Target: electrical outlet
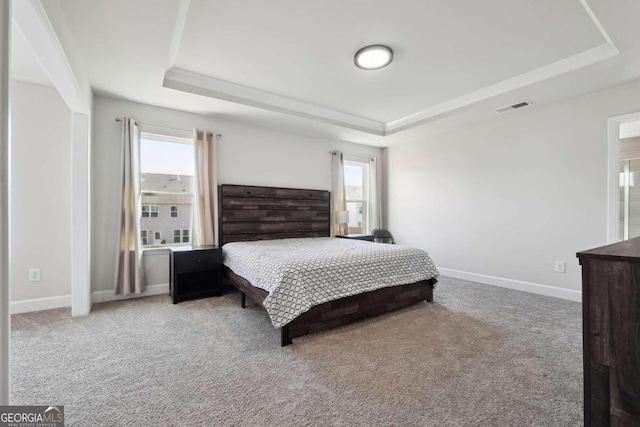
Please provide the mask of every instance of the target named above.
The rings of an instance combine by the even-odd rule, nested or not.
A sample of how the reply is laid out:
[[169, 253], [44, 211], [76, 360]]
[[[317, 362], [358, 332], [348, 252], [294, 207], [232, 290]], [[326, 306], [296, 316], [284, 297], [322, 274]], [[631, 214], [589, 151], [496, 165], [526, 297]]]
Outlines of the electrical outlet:
[[560, 273], [565, 273], [566, 271], [566, 263], [562, 261], [556, 261], [555, 264], [555, 272]]
[[30, 269], [29, 270], [29, 281], [32, 282], [36, 281], [40, 281], [40, 268], [32, 268]]

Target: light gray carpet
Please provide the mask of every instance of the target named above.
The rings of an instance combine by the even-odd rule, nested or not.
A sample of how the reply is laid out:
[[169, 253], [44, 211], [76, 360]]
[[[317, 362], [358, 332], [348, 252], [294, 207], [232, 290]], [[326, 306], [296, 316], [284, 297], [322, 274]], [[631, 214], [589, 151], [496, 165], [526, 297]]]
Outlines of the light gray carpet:
[[63, 309], [12, 316], [12, 404], [64, 405], [68, 426], [164, 425], [349, 426], [359, 425], [454, 426], [577, 426], [582, 424], [581, 305], [575, 303], [442, 277], [435, 293], [435, 303], [420, 303], [410, 308], [322, 333], [296, 339], [291, 347], [280, 348], [278, 331], [272, 327], [265, 312], [255, 307], [239, 308], [239, 295], [232, 291], [225, 296], [171, 305], [168, 295], [97, 305], [89, 316], [71, 319], [69, 310]]

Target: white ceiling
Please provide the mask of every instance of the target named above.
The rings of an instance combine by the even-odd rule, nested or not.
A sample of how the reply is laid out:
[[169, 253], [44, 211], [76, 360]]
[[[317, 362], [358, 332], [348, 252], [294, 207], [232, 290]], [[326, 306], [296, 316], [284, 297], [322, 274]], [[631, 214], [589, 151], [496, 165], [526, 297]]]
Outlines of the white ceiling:
[[[500, 118], [491, 110], [527, 99], [536, 106], [617, 84], [640, 76], [640, 2], [633, 0], [400, 0], [306, 1], [215, 0], [64, 0], [60, 1], [95, 92], [139, 102], [230, 118], [286, 131], [381, 146], [418, 139], [455, 127]], [[394, 61], [389, 67], [376, 71], [363, 71], [353, 65], [353, 54], [361, 47], [379, 42], [394, 48]], [[527, 114], [525, 110], [506, 114]]]

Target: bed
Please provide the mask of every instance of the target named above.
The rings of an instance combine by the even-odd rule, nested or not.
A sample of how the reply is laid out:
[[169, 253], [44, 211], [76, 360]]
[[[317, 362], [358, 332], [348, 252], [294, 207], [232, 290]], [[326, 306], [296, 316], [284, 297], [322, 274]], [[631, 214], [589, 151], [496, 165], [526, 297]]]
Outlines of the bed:
[[394, 245], [330, 238], [330, 200], [328, 191], [232, 185], [219, 185], [219, 239], [223, 250], [225, 269], [225, 279], [241, 292], [241, 307], [246, 307], [246, 296], [266, 309], [274, 326], [281, 330], [281, 346], [291, 345], [293, 338], [338, 326], [408, 306], [420, 301], [433, 301], [433, 289], [439, 275], [425, 251]]

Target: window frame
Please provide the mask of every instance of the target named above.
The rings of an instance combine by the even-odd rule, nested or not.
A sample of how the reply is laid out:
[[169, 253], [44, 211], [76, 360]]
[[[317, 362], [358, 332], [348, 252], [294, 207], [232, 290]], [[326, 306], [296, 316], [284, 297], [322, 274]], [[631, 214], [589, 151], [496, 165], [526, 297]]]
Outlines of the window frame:
[[[153, 128], [153, 130], [142, 130], [140, 134], [140, 139], [161, 142], [183, 144], [193, 147], [193, 141], [190, 135], [185, 134], [181, 136], [165, 134], [162, 130], [157, 127], [145, 126], [145, 128]], [[142, 245], [143, 251], [148, 250], [168, 249], [172, 247], [189, 246], [191, 243], [191, 227], [188, 230], [189, 235], [187, 241], [183, 243], [182, 230], [180, 236], [180, 242], [175, 242], [175, 235], [172, 236], [171, 243], [160, 244], [156, 244], [154, 238], [154, 244], [150, 245]], [[195, 195], [192, 188], [192, 192], [187, 193], [171, 191], [166, 192], [160, 191], [141, 191], [141, 196], [169, 197], [174, 196], [190, 196], [192, 205], [195, 203]], [[151, 207], [149, 210], [149, 216], [144, 216], [142, 211], [140, 215], [140, 221], [143, 218], [160, 218], [159, 213], [160, 211], [158, 203], [147, 203], [142, 206], [156, 206], [156, 216], [152, 216]], [[170, 208], [168, 218], [178, 218], [178, 205], [169, 204]], [[176, 217], [172, 216], [171, 207], [176, 206]], [[168, 223], [165, 229], [172, 229]], [[153, 231], [151, 236], [155, 236]], [[142, 177], [142, 171], [139, 176]], [[147, 237], [147, 243], [150, 238]], [[192, 227], [192, 223], [188, 226]]]
[[[363, 171], [363, 199], [348, 199], [346, 188], [347, 185], [345, 180], [345, 198], [346, 202], [357, 203], [361, 203], [363, 207], [362, 219], [363, 221], [360, 233], [369, 234], [369, 228], [370, 196], [369, 198], [370, 163], [369, 159], [366, 159], [354, 157], [349, 157], [345, 156], [343, 159], [344, 166], [353, 166], [362, 167]], [[348, 227], [349, 233], [356, 233], [357, 230], [352, 231], [352, 227]]]

